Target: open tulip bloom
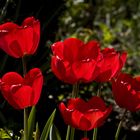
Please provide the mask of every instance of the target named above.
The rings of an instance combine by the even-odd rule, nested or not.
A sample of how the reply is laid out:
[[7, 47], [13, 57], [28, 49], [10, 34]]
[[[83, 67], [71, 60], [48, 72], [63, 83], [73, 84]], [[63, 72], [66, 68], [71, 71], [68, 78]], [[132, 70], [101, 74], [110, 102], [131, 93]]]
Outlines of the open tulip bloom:
[[95, 81], [100, 82], [105, 82], [110, 81], [113, 77], [117, 76], [117, 75], [121, 70], [123, 66], [125, 63], [127, 55], [127, 53], [125, 52], [120, 53], [114, 50], [114, 48], [106, 48], [102, 50], [100, 54], [100, 59], [97, 64], [96, 67], [95, 71], [96, 75]]
[[41, 92], [43, 83], [43, 77], [41, 72], [40, 69], [36, 68], [35, 68], [33, 69], [32, 69], [26, 74], [24, 78], [17, 73], [15, 72], [9, 72], [4, 75], [1, 79], [0, 86], [0, 88], [4, 97], [8, 102], [8, 103], [16, 109], [23, 109], [31, 106], [36, 105], [40, 97]]
[[125, 64], [127, 53], [125, 52], [120, 53], [114, 50], [114, 48], [106, 48], [102, 50], [100, 54], [100, 59], [97, 64], [96, 67], [96, 72], [97, 70], [96, 75], [97, 73], [95, 80], [95, 81], [100, 82], [106, 82], [110, 80], [118, 74], [121, 70], [124, 64]]
[[100, 47], [99, 43], [96, 41], [91, 41], [85, 44], [80, 40], [75, 38], [67, 38], [69, 39], [65, 39], [63, 42], [61, 41], [54, 43], [51, 48], [52, 48], [53, 55], [52, 57], [51, 66], [52, 70], [57, 77], [61, 80], [68, 83], [73, 84], [74, 84], [81, 81], [84, 82], [89, 82], [93, 81], [95, 75], [94, 70], [96, 65], [96, 61], [99, 59]]
[[34, 17], [27, 17], [23, 22], [21, 26], [18, 25], [12, 22], [8, 22], [1, 25], [0, 26], [0, 48], [6, 52], [9, 55], [16, 58], [20, 58], [24, 56], [25, 55], [30, 55], [34, 54], [38, 46], [39, 41], [40, 37], [40, 23], [39, 21], [34, 19]]
[[93, 130], [91, 129], [96, 128], [102, 125], [110, 113], [112, 109], [112, 107], [110, 106], [107, 108], [104, 102], [100, 97], [94, 96], [87, 102], [86, 102], [80, 98], [73, 98], [69, 100], [67, 107], [63, 104], [65, 103], [60, 103], [59, 108], [66, 124], [68, 124], [75, 128], [82, 130], [88, 131], [89, 130]]
[[130, 75], [125, 73], [121, 73], [117, 78], [117, 79], [112, 80], [112, 89], [113, 95], [117, 104], [121, 107], [131, 111], [133, 112], [139, 110], [140, 110], [140, 76], [134, 78]]

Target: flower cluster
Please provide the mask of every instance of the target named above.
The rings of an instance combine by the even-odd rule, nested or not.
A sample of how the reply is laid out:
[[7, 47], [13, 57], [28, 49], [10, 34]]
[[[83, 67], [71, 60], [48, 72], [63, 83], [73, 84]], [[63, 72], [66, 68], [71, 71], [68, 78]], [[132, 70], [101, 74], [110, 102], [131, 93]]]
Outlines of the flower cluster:
[[53, 53], [51, 64], [52, 70], [59, 79], [65, 82], [72, 84], [74, 84], [78, 82], [90, 82], [95, 81], [102, 82], [106, 82], [110, 80], [118, 74], [122, 68], [126, 60], [127, 53], [125, 52], [120, 53], [115, 51], [113, 48], [106, 48], [102, 50], [100, 50], [100, 45], [98, 41], [92, 40], [85, 44], [80, 40], [75, 38], [68, 38], [68, 39], [54, 43], [51, 48]]
[[[122, 52], [118, 52], [113, 48], [107, 48], [101, 49], [100, 44], [97, 40], [93, 40], [86, 43], [76, 38], [68, 38], [63, 41], [59, 41], [51, 45], [52, 52], [51, 63], [51, 68], [54, 74], [61, 80], [74, 86], [81, 83], [96, 82], [111, 82], [112, 86], [112, 92], [115, 100], [117, 104], [121, 107], [134, 112], [140, 109], [140, 77], [132, 78], [131, 74], [121, 73], [121, 70], [125, 63], [127, 55], [126, 51]], [[0, 80], [0, 89], [3, 96], [11, 106], [12, 106], [16, 109], [25, 109], [32, 106], [36, 105], [40, 97], [41, 92], [43, 83], [43, 76], [41, 70], [38, 68], [34, 68], [27, 72], [25, 67], [23, 67], [23, 76], [15, 72], [9, 72], [3, 75]], [[101, 126], [112, 111], [112, 106], [107, 107], [105, 103], [102, 98], [98, 96], [93, 96], [90, 100], [86, 101], [80, 98], [78, 94], [78, 90], [74, 89], [72, 93], [72, 98], [68, 102], [66, 106], [62, 101], [59, 105], [59, 109], [66, 124], [70, 125], [71, 127], [85, 131], [95, 129]], [[40, 22], [33, 17], [27, 17], [23, 22], [21, 26], [11, 22], [3, 23], [5, 24], [0, 25], [0, 48], [6, 53], [11, 56], [15, 58], [22, 58], [24, 64], [25, 63], [24, 59], [26, 55], [33, 55], [36, 51], [39, 43], [40, 35]], [[82, 140], [89, 140], [85, 136]]]

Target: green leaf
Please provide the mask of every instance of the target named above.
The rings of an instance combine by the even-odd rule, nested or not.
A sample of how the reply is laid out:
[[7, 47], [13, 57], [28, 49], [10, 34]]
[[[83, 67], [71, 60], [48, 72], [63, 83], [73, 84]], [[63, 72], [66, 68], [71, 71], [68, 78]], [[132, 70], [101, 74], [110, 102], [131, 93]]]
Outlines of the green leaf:
[[38, 121], [36, 124], [36, 129], [34, 137], [34, 140], [39, 140], [40, 134], [39, 126], [38, 125]]
[[61, 137], [58, 130], [55, 126], [56, 125], [52, 125], [50, 129], [50, 133], [49, 137], [50, 135], [50, 140], [61, 140]]
[[33, 132], [35, 124], [35, 118], [36, 110], [35, 106], [33, 106], [29, 115], [28, 122], [28, 139], [31, 140], [33, 139]]
[[46, 125], [45, 126], [41, 135], [40, 140], [47, 140], [51, 126], [52, 126], [55, 115], [56, 111], [56, 110], [55, 108], [53, 112], [47, 121]]

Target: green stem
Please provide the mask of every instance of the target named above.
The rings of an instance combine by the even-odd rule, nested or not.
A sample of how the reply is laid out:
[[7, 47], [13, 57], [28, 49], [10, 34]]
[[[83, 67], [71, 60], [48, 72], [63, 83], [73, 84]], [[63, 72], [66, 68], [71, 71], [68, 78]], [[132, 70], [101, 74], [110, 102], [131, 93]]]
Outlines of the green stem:
[[102, 85], [103, 84], [99, 83], [98, 88], [97, 96], [99, 96], [100, 98], [101, 94], [101, 89]]
[[68, 125], [67, 129], [66, 140], [69, 140], [70, 132], [70, 126]]
[[[70, 137], [70, 140], [74, 140], [74, 138], [75, 128], [72, 127], [68, 125], [67, 129], [66, 140], [69, 140]], [[72, 98], [74, 98], [78, 97], [79, 87], [79, 83], [77, 83], [73, 85], [72, 96]]]
[[127, 110], [125, 110], [121, 119], [118, 126], [115, 136], [115, 140], [119, 140], [118, 139], [120, 133], [121, 127], [122, 129], [122, 124], [124, 120]]
[[24, 110], [24, 140], [28, 140], [28, 109], [26, 107]]
[[[24, 140], [28, 140], [28, 108], [24, 108]], [[26, 62], [26, 58], [24, 55], [22, 58], [23, 72], [23, 76], [25, 76], [27, 72]]]
[[84, 131], [84, 136], [86, 139], [87, 135], [87, 131]]
[[72, 98], [74, 98], [78, 97], [79, 87], [79, 83], [77, 83], [73, 85], [72, 96]]
[[96, 128], [94, 128], [93, 136], [93, 140], [97, 140], [97, 135], [98, 129]]
[[[94, 128], [93, 135], [93, 140], [96, 140], [97, 138], [97, 134], [98, 128]], [[100, 83], [99, 83], [97, 95], [99, 98], [101, 95], [101, 88], [102, 84]]]
[[72, 128], [71, 129], [70, 140], [74, 140], [75, 128], [70, 127]]

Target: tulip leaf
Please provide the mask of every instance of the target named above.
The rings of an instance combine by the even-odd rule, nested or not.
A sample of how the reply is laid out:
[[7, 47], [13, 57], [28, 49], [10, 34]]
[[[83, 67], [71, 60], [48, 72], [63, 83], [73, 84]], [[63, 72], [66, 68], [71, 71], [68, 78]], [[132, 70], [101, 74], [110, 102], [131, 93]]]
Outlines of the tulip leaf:
[[41, 135], [40, 140], [47, 140], [51, 126], [52, 126], [55, 115], [56, 111], [56, 110], [55, 108], [53, 112], [47, 121], [45, 126], [43, 130]]
[[35, 124], [35, 118], [36, 110], [35, 106], [33, 106], [29, 115], [28, 122], [28, 140], [32, 140], [33, 138], [33, 132]]
[[56, 125], [52, 125], [50, 131], [50, 133], [49, 137], [50, 135], [50, 140], [61, 140], [61, 137], [58, 130], [55, 126]]
[[36, 124], [36, 129], [34, 137], [34, 140], [39, 140], [40, 134], [39, 126], [38, 125], [38, 121]]

